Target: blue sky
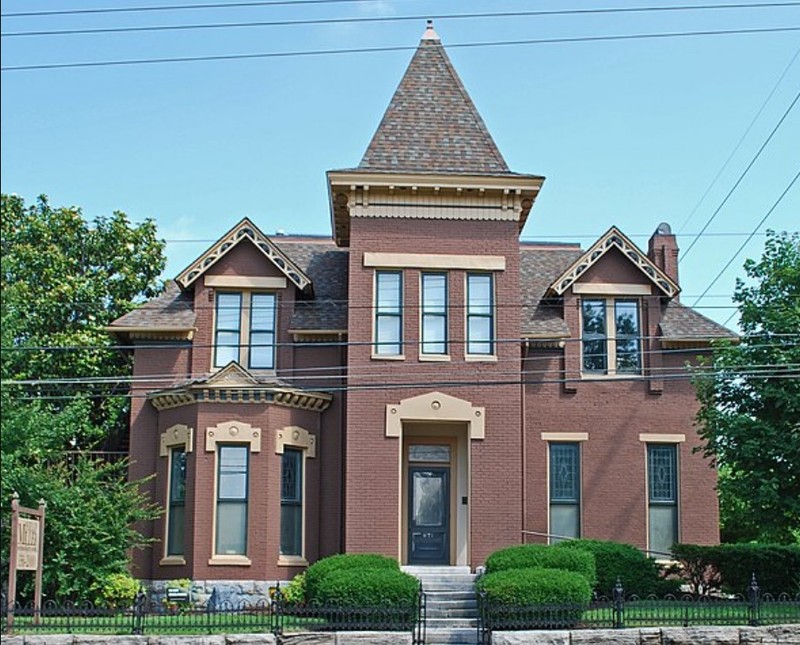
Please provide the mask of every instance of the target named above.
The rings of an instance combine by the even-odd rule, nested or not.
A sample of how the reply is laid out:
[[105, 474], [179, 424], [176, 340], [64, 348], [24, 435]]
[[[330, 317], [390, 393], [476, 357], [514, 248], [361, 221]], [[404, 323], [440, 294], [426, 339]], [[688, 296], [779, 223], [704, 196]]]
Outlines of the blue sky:
[[[772, 33], [617, 41], [459, 48], [454, 44], [592, 36], [800, 26], [800, 5], [719, 10], [446, 19], [447, 14], [677, 5], [659, 0], [592, 2], [585, 0], [512, 0], [440, 2], [374, 0], [195, 10], [23, 17], [4, 16], [19, 11], [165, 5], [148, 0], [2, 0], [2, 67], [23, 65], [417, 45], [430, 16], [456, 68], [512, 170], [548, 177], [523, 234], [523, 239], [575, 241], [587, 246], [614, 223], [642, 246], [661, 220], [671, 223], [686, 250], [731, 189], [800, 91], [800, 30]], [[172, 277], [238, 220], [248, 215], [266, 232], [330, 234], [325, 170], [357, 165], [413, 53], [409, 51], [2, 72], [2, 192], [22, 194], [29, 203], [44, 192], [54, 205], [79, 205], [88, 219], [120, 209], [136, 220], [152, 217], [169, 246], [166, 277]], [[800, 170], [800, 106], [793, 108], [736, 190], [680, 265], [684, 303], [693, 304]], [[800, 227], [800, 185], [798, 181], [698, 308], [721, 323], [732, 313], [729, 298], [745, 257], [759, 257], [766, 228], [795, 231]], [[401, 16], [419, 16], [417, 20], [78, 35], [12, 37], [13, 32], [112, 27]], [[761, 107], [763, 111], [714, 185], [710, 185]], [[769, 102], [763, 103], [785, 71]]]

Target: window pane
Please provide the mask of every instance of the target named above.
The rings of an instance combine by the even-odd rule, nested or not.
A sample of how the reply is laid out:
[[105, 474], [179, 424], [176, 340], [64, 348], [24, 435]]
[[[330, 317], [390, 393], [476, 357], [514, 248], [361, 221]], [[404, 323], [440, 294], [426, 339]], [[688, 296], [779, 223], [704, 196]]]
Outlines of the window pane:
[[216, 326], [218, 330], [234, 330], [238, 331], [240, 327], [241, 303], [241, 294], [217, 294], [217, 311]]
[[249, 362], [251, 368], [270, 369], [274, 367], [274, 333], [270, 332], [251, 332], [250, 345]]
[[413, 511], [415, 524], [420, 527], [429, 526], [441, 526], [443, 522], [443, 514], [446, 504], [444, 497], [444, 480], [440, 477], [426, 477], [418, 473], [414, 473], [413, 485], [414, 489], [413, 498], [414, 506]]
[[377, 275], [377, 309], [378, 313], [399, 313], [401, 308], [401, 274], [396, 272], [379, 272]]
[[410, 445], [408, 460], [415, 462], [433, 462], [450, 463], [450, 447], [446, 445]]
[[479, 317], [470, 317], [468, 323], [468, 346], [467, 353], [472, 354], [492, 354], [491, 334], [492, 322], [491, 318]]
[[588, 335], [600, 335], [605, 337], [606, 333], [606, 312], [605, 301], [599, 300], [583, 300], [582, 305], [583, 328], [584, 338]]
[[252, 330], [269, 331], [274, 331], [275, 323], [275, 298], [274, 294], [253, 294], [251, 298], [251, 308], [250, 317]]
[[248, 448], [244, 446], [220, 446], [219, 451], [219, 487], [218, 498], [224, 500], [247, 500]]
[[640, 372], [638, 301], [617, 300], [615, 304], [616, 346], [616, 362], [617, 370], [623, 372]]
[[648, 450], [648, 469], [650, 502], [673, 503], [677, 500], [676, 448], [672, 445], [649, 445]]
[[423, 313], [446, 313], [446, 274], [423, 274], [422, 278], [423, 286]]
[[302, 498], [302, 454], [299, 450], [285, 449], [282, 459], [282, 468], [281, 497], [282, 501], [294, 501], [299, 502]]
[[673, 543], [677, 542], [677, 506], [673, 505], [652, 505], [649, 510], [649, 550], [664, 554], [670, 554]]
[[577, 444], [550, 444], [550, 495], [551, 501], [568, 501], [577, 502], [579, 498], [579, 453]]
[[397, 355], [401, 353], [400, 333], [401, 319], [399, 316], [378, 316], [376, 322], [376, 354]]
[[492, 276], [488, 275], [468, 275], [468, 314], [475, 314], [492, 315]]
[[183, 502], [185, 498], [186, 466], [186, 454], [184, 448], [173, 448], [171, 451], [171, 463], [169, 503]]
[[281, 510], [280, 543], [280, 553], [283, 555], [294, 555], [298, 556], [302, 555], [302, 507], [298, 505], [294, 505], [282, 504]]
[[583, 367], [584, 371], [590, 371], [605, 372], [607, 368], [607, 360], [606, 351], [607, 347], [605, 339], [601, 340], [583, 340]]
[[184, 543], [185, 507], [183, 503], [176, 505], [171, 505], [168, 510], [169, 516], [167, 547], [167, 555], [184, 555]]
[[[556, 536], [561, 536], [567, 538], [576, 538], [580, 537], [580, 517], [579, 506], [576, 504], [555, 504], [550, 506], [550, 534]], [[549, 543], [554, 544], [563, 540], [556, 537], [551, 537]]]
[[617, 340], [616, 349], [617, 372], [640, 372], [640, 362], [639, 345], [638, 340]]
[[246, 555], [247, 515], [247, 502], [219, 502], [217, 506], [216, 528], [217, 534], [216, 553], [222, 555]]
[[423, 326], [422, 333], [423, 335], [422, 352], [428, 354], [446, 354], [446, 317], [437, 315], [425, 315], [423, 318]]

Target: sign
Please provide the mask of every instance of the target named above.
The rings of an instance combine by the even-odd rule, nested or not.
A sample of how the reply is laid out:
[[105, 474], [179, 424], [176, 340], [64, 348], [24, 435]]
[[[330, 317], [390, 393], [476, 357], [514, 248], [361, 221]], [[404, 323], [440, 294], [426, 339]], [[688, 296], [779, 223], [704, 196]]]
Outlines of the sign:
[[39, 564], [40, 522], [38, 518], [34, 519], [23, 518], [19, 517], [17, 524], [17, 551], [16, 566], [17, 570], [37, 571]]

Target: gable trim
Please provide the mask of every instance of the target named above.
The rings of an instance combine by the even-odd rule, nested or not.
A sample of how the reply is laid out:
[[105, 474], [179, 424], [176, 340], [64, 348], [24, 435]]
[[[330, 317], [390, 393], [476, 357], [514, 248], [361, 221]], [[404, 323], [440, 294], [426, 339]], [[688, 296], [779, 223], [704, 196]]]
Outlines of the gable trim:
[[287, 279], [301, 290], [305, 290], [311, 286], [311, 280], [304, 272], [247, 218], [244, 218], [187, 268], [176, 278], [176, 282], [183, 288], [188, 288], [212, 266], [244, 240], [248, 240], [285, 275]]
[[629, 239], [617, 227], [611, 227], [597, 242], [554, 281], [549, 288], [549, 292], [561, 295], [570, 287], [591, 267], [595, 264], [612, 248], [616, 248], [630, 261], [666, 296], [673, 297], [679, 293], [680, 289], [678, 285], [662, 271]]

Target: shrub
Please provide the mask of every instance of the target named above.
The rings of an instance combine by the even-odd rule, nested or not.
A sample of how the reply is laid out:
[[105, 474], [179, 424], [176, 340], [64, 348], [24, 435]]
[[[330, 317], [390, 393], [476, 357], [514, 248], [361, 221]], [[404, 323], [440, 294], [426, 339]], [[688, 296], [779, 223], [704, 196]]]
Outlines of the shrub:
[[412, 576], [395, 569], [385, 568], [352, 568], [331, 571], [321, 579], [315, 591], [314, 600], [315, 604], [354, 608], [373, 607], [414, 608], [419, 586], [417, 579]]
[[299, 573], [288, 584], [280, 589], [285, 603], [291, 605], [301, 605], [305, 602], [306, 594], [305, 573]]
[[335, 571], [355, 569], [386, 569], [399, 571], [399, 565], [396, 560], [382, 555], [374, 554], [341, 554], [328, 557], [318, 561], [309, 567], [305, 573], [306, 599], [310, 601], [315, 601], [320, 583], [329, 575]]
[[486, 573], [493, 573], [506, 570], [535, 568], [546, 569], [557, 569], [575, 572], [584, 576], [591, 586], [595, 584], [596, 578], [595, 558], [589, 551], [557, 549], [550, 546], [529, 544], [511, 547], [497, 551], [490, 555], [486, 562]]
[[[714, 546], [684, 545], [680, 544], [673, 546], [673, 555], [684, 566], [684, 574], [692, 585], [697, 587], [704, 582], [709, 589], [720, 588], [727, 593], [745, 594], [750, 583], [752, 575], [755, 574], [761, 592], [776, 595], [782, 593], [800, 593], [800, 545], [752, 544], [725, 544]], [[704, 591], [701, 587], [696, 592]]]
[[584, 576], [576, 572], [553, 569], [528, 568], [524, 569], [510, 569], [487, 574], [479, 579], [476, 586], [480, 593], [484, 591], [488, 602], [487, 617], [492, 629], [566, 628], [574, 626], [580, 619], [592, 596], [591, 586]]
[[599, 595], [610, 597], [618, 578], [622, 581], [626, 595], [636, 595], [642, 597], [650, 595], [663, 595], [677, 592], [679, 588], [679, 581], [664, 578], [662, 569], [656, 561], [646, 556], [632, 545], [608, 541], [580, 539], [560, 542], [554, 548], [558, 549], [588, 551], [594, 555], [597, 575], [594, 591]]
[[99, 605], [104, 605], [111, 608], [122, 607], [131, 607], [140, 588], [140, 582], [127, 573], [113, 573], [107, 575], [98, 582], [93, 585], [93, 590], [96, 594], [95, 604]]

